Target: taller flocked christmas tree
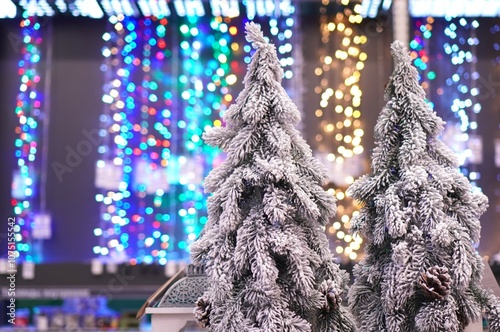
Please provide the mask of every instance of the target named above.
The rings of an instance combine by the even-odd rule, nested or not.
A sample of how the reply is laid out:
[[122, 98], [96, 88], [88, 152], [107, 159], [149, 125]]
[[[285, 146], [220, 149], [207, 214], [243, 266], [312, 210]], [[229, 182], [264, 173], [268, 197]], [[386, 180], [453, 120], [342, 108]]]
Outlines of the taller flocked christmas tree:
[[294, 126], [300, 121], [300, 114], [281, 85], [283, 73], [274, 46], [265, 40], [259, 25], [249, 22], [246, 26], [246, 37], [256, 50], [244, 80], [244, 89], [224, 116], [226, 126], [212, 129], [203, 135], [205, 142], [223, 149], [227, 154], [226, 160], [209, 174], [204, 183], [206, 191], [214, 194], [208, 200], [208, 220], [202, 235], [191, 247], [193, 264], [205, 264], [210, 286], [204, 296], [198, 300], [195, 315], [199, 323], [216, 332], [353, 331], [353, 322], [340, 301], [346, 287], [349, 276], [334, 263], [323, 228], [336, 211], [335, 200], [321, 188], [325, 175], [324, 167], [313, 158], [309, 147]]
[[366, 256], [354, 269], [355, 281], [349, 292], [349, 303], [361, 331], [381, 331], [456, 332], [461, 331], [471, 322], [481, 319], [481, 309], [485, 308], [490, 319], [490, 330], [499, 332], [500, 308], [497, 300], [480, 286], [483, 268], [481, 258], [472, 245], [479, 242], [480, 234], [479, 218], [487, 208], [487, 198], [481, 193], [474, 190], [466, 178], [459, 172], [457, 160], [451, 150], [437, 138], [445, 124], [425, 103], [425, 93], [418, 83], [418, 73], [411, 63], [411, 58], [400, 42], [393, 42], [391, 49], [395, 62], [395, 69], [385, 88], [386, 105], [379, 116], [375, 129], [375, 147], [372, 157], [371, 174], [363, 176], [352, 184], [347, 192], [364, 205], [352, 223], [353, 230], [366, 238]]

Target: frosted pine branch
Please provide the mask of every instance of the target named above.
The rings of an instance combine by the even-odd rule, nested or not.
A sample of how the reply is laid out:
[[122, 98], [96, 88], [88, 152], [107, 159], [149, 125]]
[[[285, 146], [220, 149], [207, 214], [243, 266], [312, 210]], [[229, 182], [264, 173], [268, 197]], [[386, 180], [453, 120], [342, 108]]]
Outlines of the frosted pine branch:
[[246, 36], [246, 41], [251, 42], [253, 47], [257, 49], [270, 46], [270, 44], [266, 40], [262, 32], [260, 25], [253, 22], [248, 22], [245, 24]]

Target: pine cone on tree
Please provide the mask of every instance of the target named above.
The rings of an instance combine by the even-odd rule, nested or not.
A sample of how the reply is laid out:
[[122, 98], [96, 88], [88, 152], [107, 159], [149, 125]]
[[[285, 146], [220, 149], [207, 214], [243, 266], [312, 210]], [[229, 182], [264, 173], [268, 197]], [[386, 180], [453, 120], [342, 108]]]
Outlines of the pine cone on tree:
[[324, 281], [321, 286], [321, 290], [324, 296], [325, 296], [325, 300], [323, 308], [326, 312], [330, 312], [332, 310], [337, 310], [339, 307], [342, 299], [341, 298], [342, 291], [338, 288], [334, 282], [330, 281]]
[[195, 304], [196, 306], [194, 311], [194, 315], [197, 322], [200, 327], [206, 328], [208, 327], [210, 322], [209, 319], [211, 308], [211, 306], [208, 300], [203, 296], [198, 299]]
[[419, 278], [418, 283], [424, 294], [427, 299], [432, 300], [438, 299], [442, 299], [448, 295], [450, 291], [451, 278], [446, 267], [433, 266], [429, 268], [426, 273], [421, 273]]

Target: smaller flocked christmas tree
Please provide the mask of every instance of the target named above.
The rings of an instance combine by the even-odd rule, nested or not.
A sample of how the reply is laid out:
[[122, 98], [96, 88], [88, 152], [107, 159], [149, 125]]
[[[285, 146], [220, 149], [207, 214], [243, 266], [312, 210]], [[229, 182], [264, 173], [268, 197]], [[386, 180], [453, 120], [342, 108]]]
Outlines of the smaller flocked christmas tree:
[[454, 332], [463, 331], [468, 324], [481, 318], [481, 310], [486, 309], [491, 331], [500, 332], [500, 304], [494, 296], [481, 288], [483, 264], [472, 244], [479, 242], [480, 234], [479, 218], [487, 208], [487, 198], [481, 193], [474, 190], [469, 182], [459, 171], [456, 159], [451, 150], [437, 138], [445, 124], [425, 103], [425, 93], [418, 83], [418, 73], [411, 63], [411, 58], [400, 42], [393, 42], [391, 49], [395, 62], [395, 69], [385, 88], [386, 105], [379, 116], [375, 129], [375, 147], [372, 157], [372, 173], [359, 178], [349, 189], [348, 193], [364, 205], [352, 224], [353, 230], [362, 234], [366, 240], [366, 256], [354, 269], [355, 281], [349, 292], [349, 303], [361, 331], [383, 331]]
[[323, 166], [312, 157], [311, 150], [295, 128], [301, 115], [281, 85], [283, 73], [274, 47], [265, 40], [259, 26], [249, 22], [246, 26], [246, 38], [256, 49], [244, 80], [244, 89], [224, 116], [226, 126], [212, 129], [203, 135], [205, 142], [223, 149], [227, 154], [226, 160], [209, 174], [204, 183], [206, 191], [213, 194], [208, 201], [208, 220], [202, 235], [191, 247], [193, 264], [205, 264], [209, 282], [209, 290], [198, 300], [195, 315], [199, 323], [214, 332], [353, 331], [353, 322], [340, 301], [349, 277], [333, 261], [324, 230], [324, 226], [336, 211], [334, 199], [323, 190], [321, 185], [325, 177]]

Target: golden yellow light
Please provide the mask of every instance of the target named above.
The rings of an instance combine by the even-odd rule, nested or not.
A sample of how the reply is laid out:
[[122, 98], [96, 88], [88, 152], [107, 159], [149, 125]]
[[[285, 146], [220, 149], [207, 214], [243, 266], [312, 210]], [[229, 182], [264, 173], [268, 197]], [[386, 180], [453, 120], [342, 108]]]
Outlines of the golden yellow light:
[[355, 129], [354, 132], [353, 132], [355, 136], [359, 137], [363, 136], [364, 132], [363, 129], [359, 128], [357, 129]]
[[[361, 115], [359, 108], [361, 101], [362, 92], [359, 86], [361, 71], [365, 68], [366, 53], [362, 52], [359, 45], [366, 44], [367, 37], [359, 33], [363, 30], [352, 25], [362, 22], [362, 18], [359, 14], [362, 10], [361, 5], [355, 4], [340, 11], [332, 18], [328, 16], [326, 6], [334, 1], [322, 0], [325, 7], [321, 7], [321, 24], [322, 42], [324, 46], [322, 54], [319, 58], [320, 62], [314, 72], [320, 83], [313, 89], [318, 96], [320, 106], [314, 113], [320, 121], [323, 133], [334, 134], [326, 136], [330, 139], [332, 153], [326, 153], [327, 162], [334, 162], [340, 166], [345, 160], [363, 152], [362, 142]], [[327, 231], [336, 234], [337, 242], [344, 240], [344, 244], [335, 246], [336, 253], [344, 253], [345, 258], [357, 258], [356, 250], [360, 249], [360, 244], [355, 236], [347, 233], [351, 224], [351, 219], [355, 214], [356, 205], [345, 205], [345, 190], [327, 190], [337, 198], [338, 219]], [[346, 174], [343, 178], [346, 184], [351, 184], [355, 181], [353, 176]], [[337, 0], [336, 4], [349, 5], [350, 0]], [[318, 134], [315, 139], [323, 142], [324, 135]], [[336, 83], [339, 75], [341, 81]], [[332, 50], [332, 44], [337, 48]]]
[[235, 42], [234, 41], [231, 45], [231, 49], [234, 51], [238, 51], [239, 49], [239, 44]]
[[360, 154], [364, 151], [363, 146], [359, 145], [353, 148], [354, 155], [355, 154]]

